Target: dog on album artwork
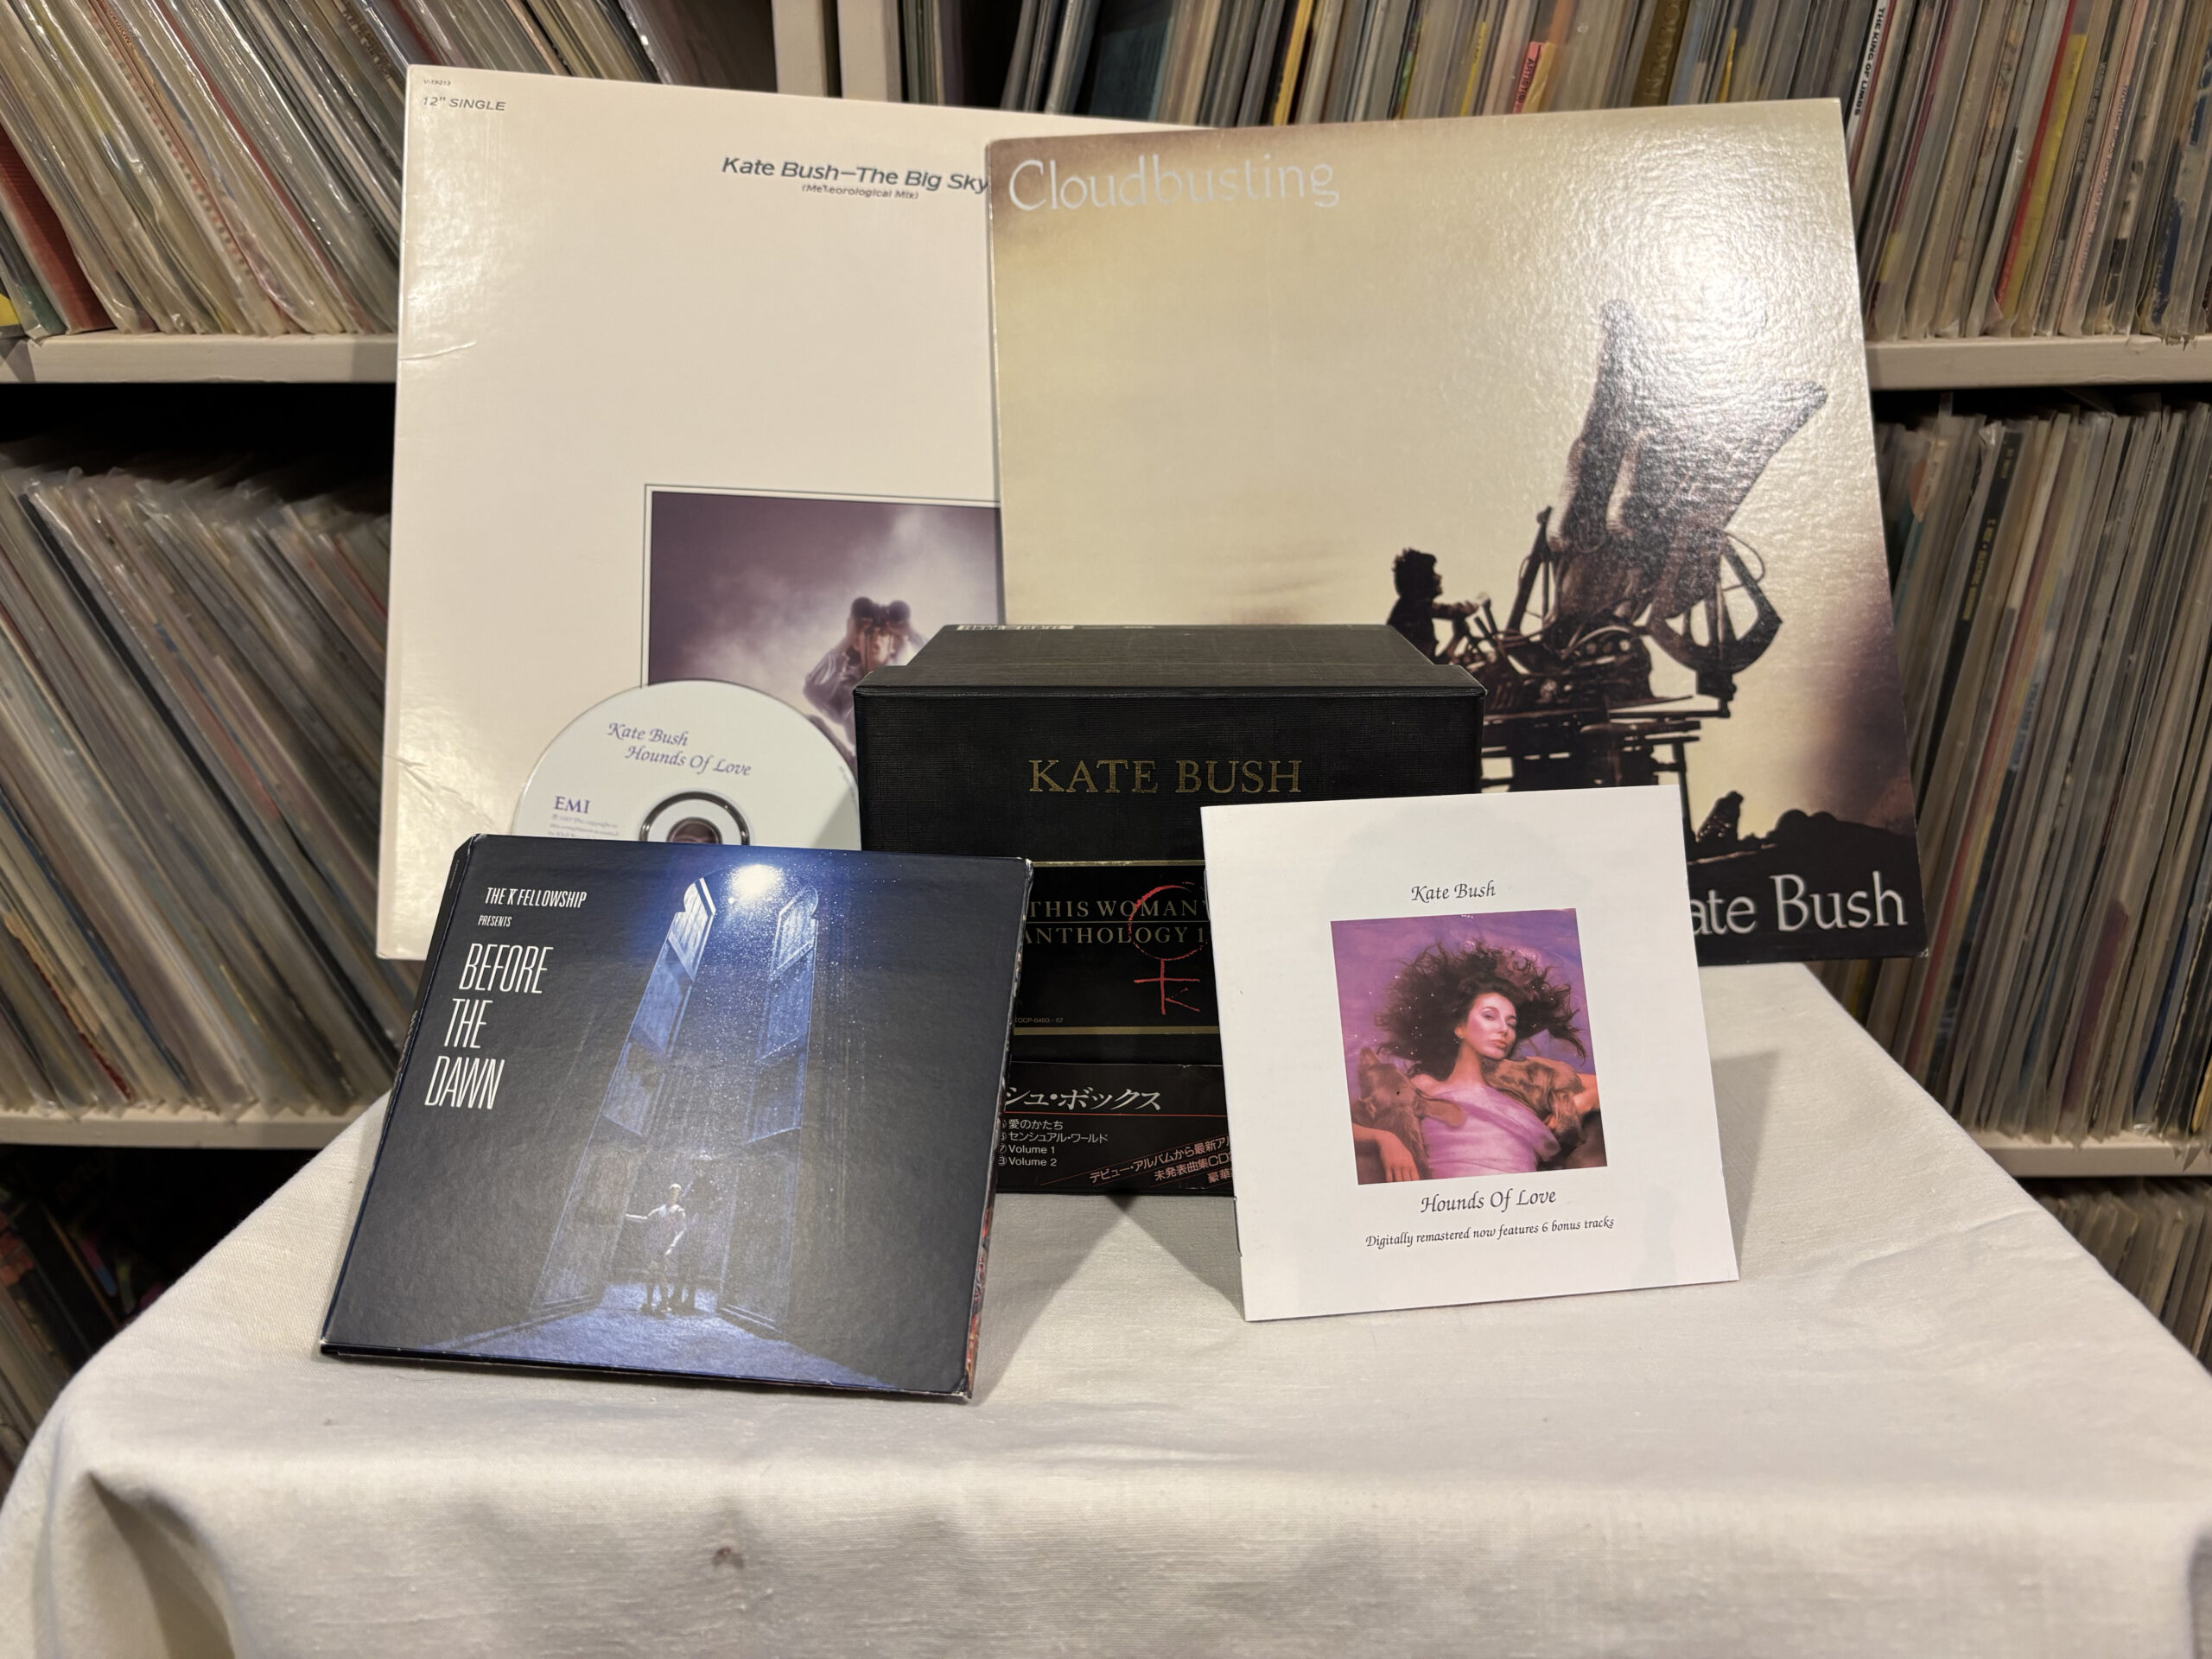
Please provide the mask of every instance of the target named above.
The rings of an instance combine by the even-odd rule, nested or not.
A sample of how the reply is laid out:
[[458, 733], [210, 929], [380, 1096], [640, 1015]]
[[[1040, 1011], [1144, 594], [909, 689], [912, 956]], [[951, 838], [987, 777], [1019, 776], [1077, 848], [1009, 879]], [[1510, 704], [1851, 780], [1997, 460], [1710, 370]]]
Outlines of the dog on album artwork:
[[1565, 910], [1335, 922], [1332, 928], [1357, 1179], [1368, 1184], [1600, 1166], [1606, 1162], [1598, 1082], [1573, 911]]

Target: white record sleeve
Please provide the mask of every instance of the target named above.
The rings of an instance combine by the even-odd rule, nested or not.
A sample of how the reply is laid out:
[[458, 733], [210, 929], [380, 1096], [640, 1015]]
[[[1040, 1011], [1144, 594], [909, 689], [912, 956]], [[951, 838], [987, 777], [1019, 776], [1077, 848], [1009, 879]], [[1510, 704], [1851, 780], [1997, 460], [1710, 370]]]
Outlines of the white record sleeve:
[[1247, 1319], [1263, 1319], [1729, 1281], [1738, 1274], [1719, 1154], [1675, 789], [1664, 786], [1205, 808], [1203, 818]]
[[577, 715], [616, 692], [679, 680], [728, 680], [779, 698], [849, 751], [851, 685], [869, 669], [907, 656], [941, 626], [1001, 618], [983, 175], [986, 144], [1001, 137], [1114, 126], [1046, 117], [416, 66], [409, 79], [378, 948], [385, 956], [420, 957], [429, 945], [452, 850], [473, 834], [505, 830], [538, 758]]

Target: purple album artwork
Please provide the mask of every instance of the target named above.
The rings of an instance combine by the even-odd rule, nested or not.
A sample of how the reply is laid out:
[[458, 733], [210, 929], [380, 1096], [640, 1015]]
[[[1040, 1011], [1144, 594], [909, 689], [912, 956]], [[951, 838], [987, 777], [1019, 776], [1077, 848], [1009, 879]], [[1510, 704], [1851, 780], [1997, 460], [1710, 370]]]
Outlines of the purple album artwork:
[[726, 680], [779, 697], [811, 719], [851, 761], [853, 688], [869, 670], [908, 659], [941, 626], [1001, 619], [998, 513], [995, 507], [941, 503], [656, 489], [649, 496], [645, 659], [647, 683], [692, 679]]
[[1603, 1166], [1607, 1160], [1576, 912], [1562, 909], [1339, 921], [1331, 924], [1357, 1179], [1362, 1185]]

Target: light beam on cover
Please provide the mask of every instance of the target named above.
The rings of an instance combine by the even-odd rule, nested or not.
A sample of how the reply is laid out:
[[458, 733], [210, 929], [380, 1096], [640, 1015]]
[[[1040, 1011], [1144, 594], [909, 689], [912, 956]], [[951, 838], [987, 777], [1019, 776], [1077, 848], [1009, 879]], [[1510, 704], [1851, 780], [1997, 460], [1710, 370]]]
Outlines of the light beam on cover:
[[736, 902], [748, 904], [763, 899], [773, 893], [779, 882], [779, 873], [772, 867], [762, 864], [748, 864], [740, 868], [732, 878], [732, 892]]

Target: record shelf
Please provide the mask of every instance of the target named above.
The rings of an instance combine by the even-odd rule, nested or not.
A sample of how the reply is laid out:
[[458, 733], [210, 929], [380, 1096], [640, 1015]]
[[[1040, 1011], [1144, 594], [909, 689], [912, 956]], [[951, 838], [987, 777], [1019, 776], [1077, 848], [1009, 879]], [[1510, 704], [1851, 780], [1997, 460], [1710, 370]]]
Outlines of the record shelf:
[[2112, 1136], [2079, 1144], [1979, 1132], [1973, 1136], [1999, 1166], [2017, 1178], [2136, 1177], [2212, 1176], [2212, 1149], [2203, 1142], [2179, 1142], [2147, 1135]]
[[1868, 347], [1869, 385], [1873, 392], [2004, 388], [2063, 389], [2123, 385], [2168, 385], [2212, 380], [2212, 337], [2173, 342], [2147, 336], [2096, 336], [1871, 341]]
[[74, 1115], [59, 1111], [0, 1111], [0, 1144], [313, 1151], [326, 1146], [360, 1114], [276, 1112], [256, 1107], [232, 1119], [209, 1110], [132, 1109]]
[[[397, 346], [392, 335], [284, 336], [273, 338], [95, 334], [13, 344], [0, 358], [0, 383], [65, 384], [187, 382], [390, 383], [396, 378]], [[1868, 346], [1869, 382], [1874, 392], [1986, 388], [2059, 388], [2212, 381], [2212, 337], [2172, 342], [2141, 335], [1880, 341]]]
[[[396, 378], [397, 344], [391, 335], [251, 338], [101, 334], [15, 342], [0, 357], [0, 384], [149, 385], [156, 384], [389, 385]], [[2212, 339], [2176, 342], [2127, 336], [1874, 342], [1868, 346], [1869, 381], [1875, 394], [2003, 388], [2064, 389], [2212, 382]], [[315, 1149], [334, 1139], [358, 1113], [303, 1113], [256, 1109], [230, 1118], [213, 1111], [143, 1109], [84, 1113], [0, 1111], [0, 1142], [91, 1146]], [[2212, 1147], [2144, 1136], [2125, 1136], [2080, 1145], [1988, 1134], [1975, 1136], [2001, 1167], [2023, 1177], [2212, 1175]]]
[[[391, 336], [223, 338], [103, 332], [0, 343], [0, 437], [10, 442], [57, 438], [67, 452], [127, 457], [162, 454], [180, 445], [188, 454], [295, 458], [336, 483], [388, 476], [396, 346]], [[276, 1099], [242, 1110], [180, 1105], [0, 1107], [0, 1146], [310, 1152], [328, 1144], [384, 1086], [378, 1078], [363, 1077], [354, 1096], [295, 1109]]]
[[0, 383], [35, 384], [268, 382], [271, 383], [391, 383], [396, 374], [396, 339], [390, 335], [292, 335], [263, 338], [102, 332], [13, 342], [0, 359]]

